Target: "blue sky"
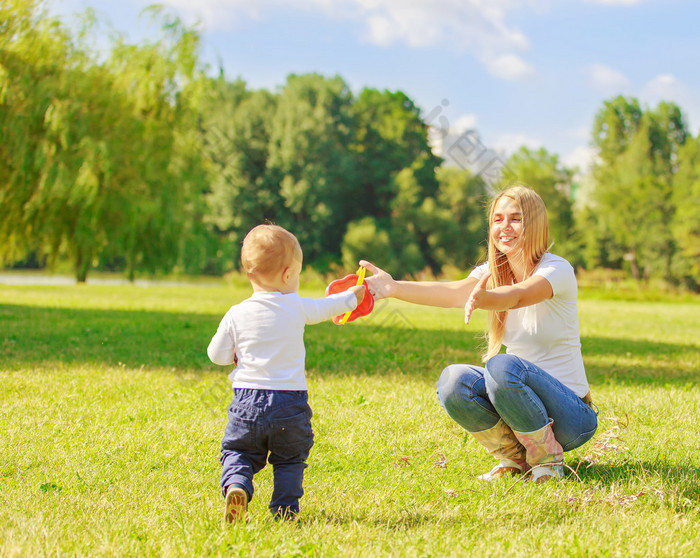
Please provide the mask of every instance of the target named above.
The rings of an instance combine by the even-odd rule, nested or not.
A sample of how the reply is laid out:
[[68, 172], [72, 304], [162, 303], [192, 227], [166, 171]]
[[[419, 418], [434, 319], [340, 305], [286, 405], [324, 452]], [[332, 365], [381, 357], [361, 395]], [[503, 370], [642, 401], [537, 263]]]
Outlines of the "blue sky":
[[[484, 144], [507, 155], [522, 145], [534, 148], [542, 146], [566, 163], [584, 168], [593, 155], [589, 137], [595, 115], [605, 100], [619, 94], [633, 96], [651, 108], [661, 100], [675, 101], [685, 113], [691, 133], [697, 134], [700, 123], [700, 37], [700, 2], [687, 0], [206, 0], [160, 0], [188, 23], [201, 25], [204, 60], [216, 68], [220, 60], [229, 79], [243, 78], [251, 88], [278, 89], [290, 73], [315, 72], [343, 77], [355, 93], [364, 87], [404, 91], [427, 114], [436, 109], [457, 135], [469, 127], [477, 130]], [[66, 18], [88, 7], [135, 42], [154, 32], [139, 14], [149, 0], [48, 0], [52, 12]]]

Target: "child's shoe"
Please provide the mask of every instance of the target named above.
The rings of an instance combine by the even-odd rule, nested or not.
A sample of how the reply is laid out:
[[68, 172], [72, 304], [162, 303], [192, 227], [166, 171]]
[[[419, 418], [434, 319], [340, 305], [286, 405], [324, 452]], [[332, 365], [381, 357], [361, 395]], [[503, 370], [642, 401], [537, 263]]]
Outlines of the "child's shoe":
[[298, 520], [299, 514], [299, 510], [298, 506], [282, 506], [275, 508], [271, 508], [270, 510], [275, 521], [281, 521], [279, 520], [290, 521], [294, 521]]
[[225, 505], [224, 521], [229, 524], [243, 520], [247, 511], [248, 495], [244, 489], [235, 485], [229, 485], [226, 492]]

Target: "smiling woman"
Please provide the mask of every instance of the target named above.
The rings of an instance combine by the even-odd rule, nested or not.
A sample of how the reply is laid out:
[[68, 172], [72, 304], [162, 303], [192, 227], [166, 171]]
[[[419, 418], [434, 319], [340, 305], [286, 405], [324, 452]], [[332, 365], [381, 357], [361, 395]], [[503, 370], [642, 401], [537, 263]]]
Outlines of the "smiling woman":
[[[582, 359], [577, 306], [577, 284], [572, 266], [565, 260], [548, 252], [549, 240], [547, 211], [541, 197], [529, 187], [517, 185], [503, 191], [494, 198], [489, 211], [488, 262], [475, 268], [465, 280], [450, 282], [423, 282], [395, 281], [389, 274], [367, 262], [361, 261], [374, 275], [366, 280], [376, 299], [390, 296], [410, 302], [434, 306], [465, 308], [465, 322], [469, 322], [472, 312], [479, 308], [489, 310], [488, 347], [485, 357], [485, 367], [454, 363], [443, 370], [437, 388], [439, 401], [451, 418], [475, 437], [499, 462], [490, 472], [478, 477], [487, 481], [506, 474], [530, 473], [536, 482], [563, 477], [563, 453], [580, 446], [592, 437], [597, 427], [597, 414], [591, 406], [588, 383]], [[506, 344], [506, 354], [499, 354], [502, 344]]]

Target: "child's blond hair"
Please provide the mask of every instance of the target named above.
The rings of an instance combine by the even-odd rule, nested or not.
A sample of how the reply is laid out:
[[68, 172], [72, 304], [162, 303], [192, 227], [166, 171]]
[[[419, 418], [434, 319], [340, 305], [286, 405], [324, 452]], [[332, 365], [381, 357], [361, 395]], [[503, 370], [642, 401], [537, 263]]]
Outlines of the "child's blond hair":
[[250, 230], [244, 239], [241, 254], [241, 261], [244, 269], [249, 278], [269, 278], [288, 267], [295, 261], [302, 261], [303, 255], [299, 242], [294, 235], [282, 227], [270, 224], [261, 224]]

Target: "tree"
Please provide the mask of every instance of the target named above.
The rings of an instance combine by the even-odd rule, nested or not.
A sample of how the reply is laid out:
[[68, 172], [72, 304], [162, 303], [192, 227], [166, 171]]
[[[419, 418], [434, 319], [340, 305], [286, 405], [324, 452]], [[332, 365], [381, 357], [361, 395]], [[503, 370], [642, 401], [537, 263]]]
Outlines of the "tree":
[[342, 237], [352, 214], [351, 208], [356, 205], [356, 169], [353, 156], [349, 149], [353, 138], [352, 94], [341, 77], [325, 78], [317, 74], [291, 75], [279, 96], [271, 130], [268, 166], [269, 184], [278, 185], [284, 209], [278, 216], [280, 225], [288, 227], [295, 232], [304, 250], [307, 261], [312, 261], [327, 253], [339, 254]]
[[391, 273], [401, 273], [402, 271], [395, 257], [388, 232], [378, 227], [375, 217], [367, 216], [349, 223], [342, 245], [342, 264], [345, 269], [353, 269], [360, 259], [379, 262]]
[[[420, 117], [420, 109], [402, 92], [379, 91], [375, 89], [365, 88], [360, 93], [352, 108], [355, 119], [355, 138], [352, 148], [356, 159], [358, 182], [354, 215], [371, 214], [382, 220], [390, 216], [392, 199], [397, 195], [394, 179], [401, 170], [412, 167], [420, 185], [421, 197], [433, 196], [438, 188], [434, 170], [440, 165], [441, 160], [433, 154], [427, 140], [427, 127]], [[414, 165], [420, 160], [419, 167]]]
[[421, 222], [428, 233], [427, 238], [434, 259], [440, 267], [451, 266], [460, 269], [469, 269], [484, 259], [488, 227], [487, 212], [489, 197], [487, 186], [481, 177], [473, 175], [470, 171], [452, 167], [445, 167], [438, 170], [437, 175], [439, 189], [435, 198], [427, 198], [423, 203], [421, 210]]
[[594, 121], [593, 134], [593, 143], [598, 149], [600, 158], [605, 166], [613, 164], [618, 156], [624, 153], [632, 139], [638, 132], [642, 114], [642, 110], [637, 100], [633, 98], [626, 98], [622, 96], [618, 96], [611, 100], [604, 102], [604, 106], [597, 114]]
[[[184, 112], [186, 106], [176, 102], [177, 91], [191, 80], [195, 69], [198, 34], [182, 26], [177, 19], [164, 17], [164, 36], [155, 42], [134, 47], [117, 38], [105, 63], [92, 58], [89, 46], [72, 40], [65, 29], [39, 11], [36, 4], [12, 3], [3, 14], [9, 23], [2, 28], [2, 64], [9, 86], [3, 89], [1, 127], [15, 139], [2, 148], [0, 163], [7, 171], [7, 178], [0, 187], [0, 200], [9, 217], [0, 228], [0, 237], [12, 239], [10, 244], [47, 254], [52, 261], [64, 256], [72, 259], [77, 279], [83, 281], [96, 261], [123, 263], [132, 279], [136, 270], [170, 269], [178, 261], [182, 228], [189, 217], [189, 191], [199, 161], [178, 151], [187, 145]], [[95, 20], [88, 17], [77, 38], [81, 41], [88, 35]]]
[[686, 142], [679, 151], [677, 160], [678, 170], [674, 177], [673, 200], [675, 212], [671, 225], [673, 236], [678, 250], [674, 255], [672, 264], [673, 276], [678, 280], [696, 291], [700, 291], [700, 213], [698, 209], [700, 205], [700, 137], [688, 137]]
[[600, 163], [594, 167], [595, 189], [593, 196], [595, 211], [604, 227], [601, 235], [611, 237], [624, 250], [624, 260], [628, 262], [633, 278], [648, 278], [654, 275], [670, 278], [674, 247], [670, 226], [674, 210], [672, 202], [673, 177], [677, 169], [677, 153], [687, 137], [681, 109], [670, 103], [662, 103], [654, 110], [640, 110], [637, 100], [618, 97], [606, 103], [597, 115], [594, 127], [594, 143], [599, 150]]
[[192, 146], [191, 134], [193, 123], [190, 117], [191, 108], [187, 102], [178, 102], [178, 93], [196, 78], [199, 37], [195, 30], [184, 27], [180, 21], [154, 8], [152, 14], [163, 21], [163, 35], [156, 41], [138, 46], [128, 44], [118, 37], [106, 65], [114, 79], [113, 87], [128, 100], [122, 115], [133, 122], [133, 127], [120, 137], [114, 137], [112, 153], [117, 163], [118, 177], [106, 191], [116, 199], [112, 207], [120, 207], [118, 215], [111, 213], [106, 220], [109, 224], [109, 243], [123, 255], [127, 272], [131, 279], [138, 270], [152, 272], [172, 269], [176, 263], [186, 257], [182, 252], [182, 238], [196, 212], [192, 202], [204, 179], [199, 158], [187, 152]]
[[0, 143], [0, 207], [2, 211], [0, 222], [0, 263], [11, 262], [22, 259], [30, 253], [42, 251], [42, 243], [36, 232], [43, 224], [35, 221], [26, 208], [36, 206], [46, 187], [46, 180], [41, 181], [44, 164], [40, 147], [45, 131], [45, 117], [64, 81], [63, 72], [73, 54], [70, 39], [63, 29], [47, 17], [37, 1], [8, 0], [0, 5], [0, 129], [3, 139]]
[[242, 80], [227, 82], [221, 74], [217, 79], [205, 79], [205, 93], [199, 108], [199, 128], [204, 155], [208, 163], [210, 188], [206, 195], [208, 210], [208, 220], [222, 241], [219, 268], [239, 267], [238, 254], [240, 245], [246, 233], [254, 226], [266, 221], [278, 222], [283, 204], [278, 185], [271, 181], [268, 172], [268, 165], [272, 120], [277, 102], [276, 96], [264, 90], [250, 91]]

